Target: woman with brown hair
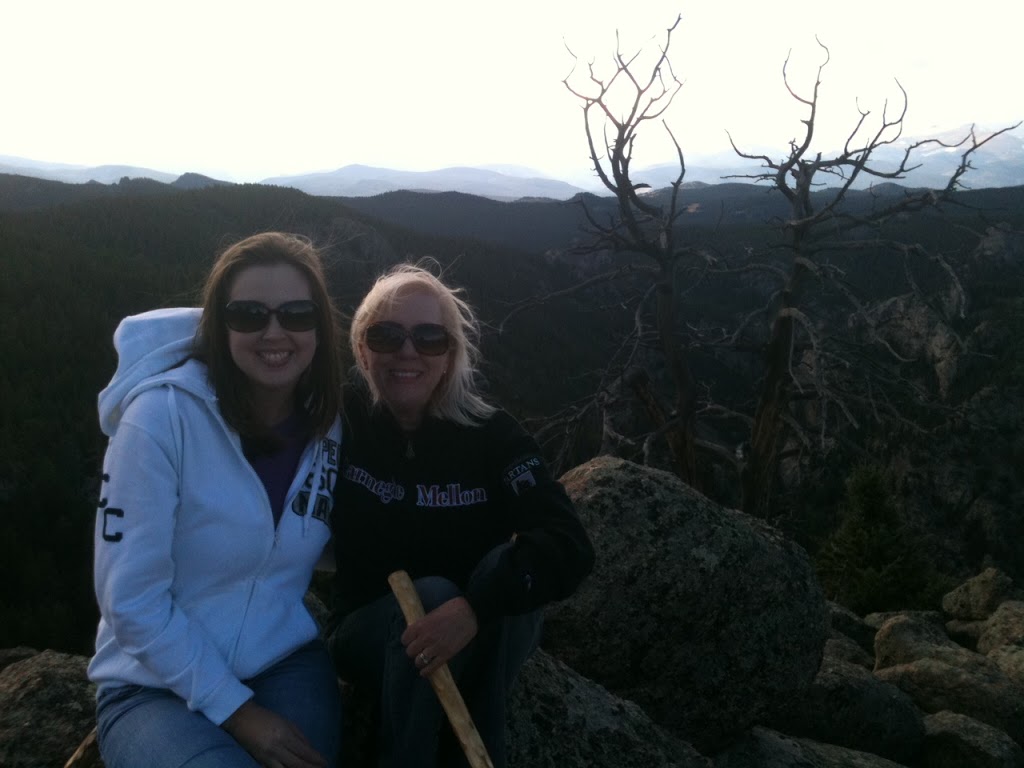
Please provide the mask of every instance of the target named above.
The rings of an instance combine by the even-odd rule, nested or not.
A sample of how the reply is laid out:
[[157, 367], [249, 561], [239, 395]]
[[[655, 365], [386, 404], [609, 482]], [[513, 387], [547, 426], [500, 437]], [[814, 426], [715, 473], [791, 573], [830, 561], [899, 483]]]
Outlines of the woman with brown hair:
[[95, 583], [101, 618], [88, 676], [97, 684], [97, 731], [101, 754], [108, 768], [261, 766], [315, 768], [334, 765], [338, 746], [339, 700], [331, 664], [303, 598], [314, 568], [327, 542], [341, 436], [338, 316], [328, 295], [320, 255], [306, 238], [271, 231], [236, 242], [219, 256], [205, 284], [202, 309], [162, 309], [124, 319], [114, 335], [119, 361], [116, 375], [99, 397], [100, 424], [109, 438], [95, 536]]

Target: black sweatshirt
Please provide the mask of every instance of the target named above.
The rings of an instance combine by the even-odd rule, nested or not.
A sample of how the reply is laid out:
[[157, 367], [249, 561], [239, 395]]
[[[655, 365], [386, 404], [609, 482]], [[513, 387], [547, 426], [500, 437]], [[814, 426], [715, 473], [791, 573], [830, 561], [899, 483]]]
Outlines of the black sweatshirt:
[[477, 563], [496, 546], [514, 539], [491, 578], [475, 584], [467, 597], [481, 624], [496, 616], [520, 614], [571, 595], [593, 567], [594, 550], [563, 487], [551, 475], [533, 438], [507, 413], [500, 410], [481, 425], [469, 427], [429, 417], [411, 437], [403, 432], [386, 408], [370, 405], [364, 388], [346, 390], [341, 474], [336, 484], [333, 526], [336, 559], [335, 620], [389, 592], [388, 574], [402, 568], [414, 579], [425, 576], [444, 576], [465, 590]]

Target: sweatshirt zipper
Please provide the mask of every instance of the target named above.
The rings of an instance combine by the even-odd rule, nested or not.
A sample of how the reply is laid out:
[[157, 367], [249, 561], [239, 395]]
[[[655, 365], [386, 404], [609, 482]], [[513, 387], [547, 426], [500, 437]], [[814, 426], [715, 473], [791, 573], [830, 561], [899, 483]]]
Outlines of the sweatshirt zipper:
[[273, 514], [268, 496], [260, 478], [242, 451], [240, 437], [233, 433], [231, 441], [234, 446], [237, 456], [246, 468], [251, 479], [260, 490], [260, 497], [263, 501], [264, 519], [269, 519], [273, 532], [270, 549], [254, 575], [249, 580], [248, 592], [243, 610], [239, 622], [236, 636], [229, 659], [229, 663], [234, 664], [238, 658], [238, 653], [244, 632], [244, 628], [253, 605], [253, 600], [256, 588], [267, 568], [273, 560], [279, 544], [279, 525], [274, 525]]

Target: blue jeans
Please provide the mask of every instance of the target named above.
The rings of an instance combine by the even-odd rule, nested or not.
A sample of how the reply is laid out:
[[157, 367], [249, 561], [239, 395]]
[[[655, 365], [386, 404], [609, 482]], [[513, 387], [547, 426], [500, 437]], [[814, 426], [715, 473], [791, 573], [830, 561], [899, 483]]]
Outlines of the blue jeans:
[[[233, 737], [202, 714], [188, 709], [183, 699], [166, 689], [128, 685], [103, 689], [97, 699], [97, 735], [101, 755], [107, 768], [260, 768], [258, 764]], [[340, 738], [340, 703], [336, 678], [331, 661], [322, 643], [318, 640], [301, 648], [255, 677], [243, 682], [254, 691], [254, 702], [293, 722], [315, 748], [335, 768]]]
[[[363, 692], [379, 692], [380, 719], [378, 765], [382, 768], [429, 768], [468, 765], [458, 743], [449, 730], [441, 731], [448, 720], [428, 680], [420, 676], [413, 660], [407, 656], [400, 638], [407, 624], [395, 597], [390, 594], [350, 613], [329, 637], [328, 646], [340, 676]], [[503, 768], [507, 762], [504, 738], [506, 695], [516, 673], [539, 642], [542, 614], [539, 610], [524, 615], [501, 617], [480, 627], [477, 635], [448, 665], [495, 768]], [[423, 577], [414, 582], [426, 613], [463, 593], [455, 584], [441, 577]], [[501, 547], [487, 555], [471, 578], [487, 578]]]

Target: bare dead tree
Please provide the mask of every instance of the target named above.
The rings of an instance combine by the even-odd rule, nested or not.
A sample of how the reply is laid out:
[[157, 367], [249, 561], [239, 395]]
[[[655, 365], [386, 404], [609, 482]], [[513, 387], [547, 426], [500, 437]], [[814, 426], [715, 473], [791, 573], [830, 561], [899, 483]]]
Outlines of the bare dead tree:
[[[800, 308], [807, 286], [827, 284], [848, 301], [854, 314], [867, 330], [869, 340], [885, 348], [892, 360], [907, 363], [878, 333], [868, 309], [846, 285], [840, 270], [828, 261], [826, 254], [886, 249], [903, 259], [909, 289], [924, 299], [909, 267], [910, 255], [925, 256], [941, 268], [954, 286], [961, 314], [966, 298], [953, 269], [941, 253], [924, 253], [922, 246], [884, 237], [880, 227], [898, 216], [953, 202], [975, 152], [993, 138], [1016, 125], [979, 139], [974, 129], [953, 145], [933, 138], [906, 143], [898, 160], [887, 165], [878, 161], [879, 149], [898, 146], [907, 110], [907, 95], [900, 84], [901, 102], [892, 114], [887, 103], [873, 129], [870, 112], [858, 107], [859, 116], [840, 151], [827, 156], [811, 151], [818, 115], [822, 71], [829, 62], [829, 49], [818, 41], [824, 53], [810, 96], [801, 96], [790, 83], [787, 57], [781, 74], [789, 95], [808, 109], [801, 137], [790, 140], [788, 153], [780, 160], [740, 150], [730, 136], [733, 149], [742, 158], [761, 162], [762, 171], [741, 177], [770, 185], [788, 201], [789, 215], [781, 224], [788, 264], [783, 285], [774, 297], [770, 336], [764, 356], [764, 376], [760, 383], [746, 464], [742, 473], [743, 509], [754, 514], [769, 516], [784, 446], [796, 440], [808, 444], [804, 429], [793, 417], [791, 407], [796, 399], [816, 398], [819, 413], [830, 411], [856, 427], [856, 412], [865, 410], [881, 419], [880, 409], [910, 425], [896, 407], [885, 407], [877, 393], [844, 387], [845, 377], [834, 377], [831, 372], [850, 368], [856, 358], [850, 346], [840, 350], [816, 337], [815, 326]], [[846, 204], [850, 190], [862, 176], [881, 181], [901, 181], [919, 165], [913, 164], [921, 149], [931, 146], [962, 150], [958, 164], [942, 189], [908, 192], [865, 213], [851, 213]], [[880, 233], [873, 237], [849, 237], [854, 230]], [[822, 196], [813, 194], [825, 187], [825, 180], [832, 183]], [[820, 419], [823, 440], [828, 420]]]
[[[967, 296], [948, 257], [901, 238], [891, 225], [902, 217], [959, 204], [956, 196], [976, 152], [992, 139], [1015, 126], [981, 137], [972, 129], [955, 144], [934, 139], [901, 142], [908, 97], [901, 87], [899, 108], [891, 112], [887, 103], [879, 119], [861, 108], [841, 149], [826, 156], [811, 149], [817, 125], [822, 71], [828, 63], [828, 48], [808, 97], [791, 85], [788, 56], [781, 71], [788, 94], [807, 109], [798, 138], [791, 140], [781, 160], [733, 147], [740, 158], [760, 162], [761, 170], [740, 176], [765, 185], [785, 197], [787, 214], [778, 222], [779, 242], [770, 249], [746, 245], [741, 258], [725, 257], [711, 247], [687, 245], [680, 222], [687, 205], [680, 200], [686, 168], [683, 152], [663, 117], [683, 84], [672, 68], [669, 52], [678, 17], [658, 46], [653, 64], [644, 64], [639, 52], [626, 56], [618, 43], [608, 72], [574, 58], [574, 67], [562, 83], [581, 104], [589, 153], [597, 176], [613, 197], [612, 213], [601, 214], [582, 201], [588, 242], [573, 253], [636, 258], [512, 309], [510, 317], [535, 302], [573, 294], [605, 282], [618, 287], [631, 285], [638, 295], [633, 327], [603, 374], [598, 395], [568, 406], [544, 433], [563, 437], [584, 419], [603, 411], [604, 445], [622, 446], [649, 461], [656, 443], [667, 442], [675, 469], [686, 481], [699, 488], [697, 456], [732, 468], [740, 479], [742, 508], [755, 515], [774, 518], [781, 464], [786, 460], [822, 456], [838, 445], [863, 456], [863, 450], [850, 435], [868, 422], [888, 422], [919, 433], [923, 428], [908, 412], [907, 403], [927, 400], [931, 395], [907, 370], [916, 363], [891, 344], [881, 324], [878, 299], [859, 295], [842, 265], [865, 254], [890, 253], [903, 264], [906, 293], [925, 305], [933, 299], [915, 275], [915, 264], [928, 263], [947, 281], [953, 314], [964, 312]], [[682, 320], [688, 292], [706, 280], [738, 282], [757, 272], [774, 284], [730, 321]], [[929, 146], [959, 151], [959, 162], [940, 189], [870, 192], [871, 205], [849, 203], [858, 182], [897, 182], [917, 167], [916, 158]], [[661, 123], [677, 153], [678, 173], [667, 189], [657, 194], [636, 179], [631, 166], [637, 139], [653, 120]], [[744, 369], [756, 371], [747, 402], [718, 398], [708, 382], [698, 385], [690, 371], [695, 352], [705, 358], [757, 355]], [[624, 434], [608, 416], [623, 394], [641, 405], [653, 427], [644, 434]], [[669, 392], [643, 366], [643, 349], [655, 349], [667, 365]], [[816, 313], [825, 295], [848, 306], [841, 323]]]
[[[668, 56], [673, 33], [681, 21], [681, 16], [665, 31], [664, 41], [650, 69], [638, 73], [640, 52], [624, 55], [618, 37], [610, 76], [600, 74], [593, 61], [582, 68], [578, 57], [569, 50], [576, 64], [563, 82], [568, 91], [582, 103], [585, 133], [594, 170], [616, 201], [616, 214], [602, 221], [582, 202], [591, 242], [576, 252], [591, 253], [602, 251], [623, 255], [635, 255], [654, 267], [652, 309], [648, 315], [637, 314], [637, 325], [631, 338], [637, 343], [652, 334], [664, 359], [676, 393], [671, 409], [663, 408], [644, 374], [634, 373], [628, 383], [660, 433], [666, 438], [679, 476], [692, 485], [699, 486], [695, 455], [696, 390], [687, 357], [686, 345], [680, 340], [676, 308], [679, 291], [677, 264], [690, 252], [677, 244], [676, 233], [680, 211], [678, 194], [686, 172], [683, 151], [662, 118], [684, 83], [674, 73]], [[649, 198], [643, 193], [649, 185], [634, 182], [630, 170], [636, 138], [649, 122], [660, 120], [676, 150], [679, 171], [667, 200]]]

